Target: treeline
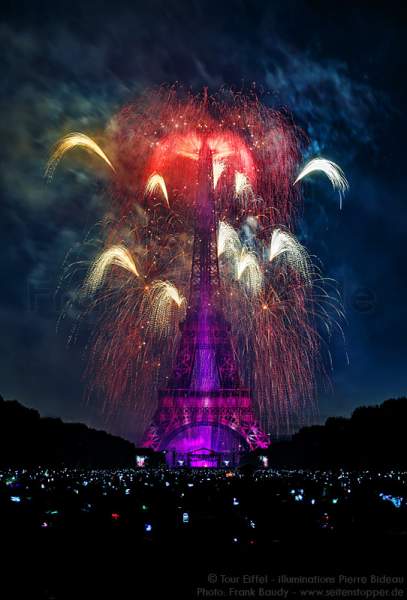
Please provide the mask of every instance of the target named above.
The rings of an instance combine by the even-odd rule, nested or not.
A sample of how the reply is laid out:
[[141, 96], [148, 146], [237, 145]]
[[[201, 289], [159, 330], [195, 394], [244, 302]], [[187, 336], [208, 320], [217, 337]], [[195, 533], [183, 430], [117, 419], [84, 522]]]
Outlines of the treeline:
[[318, 468], [362, 468], [407, 467], [407, 397], [396, 399], [390, 399], [377, 406], [361, 407], [356, 409], [350, 418], [329, 418], [323, 426], [304, 427], [288, 441], [278, 441], [271, 445], [269, 452], [271, 465]]
[[[356, 409], [350, 418], [330, 417], [324, 425], [304, 427], [288, 441], [277, 441], [272, 444], [268, 452], [271, 466], [278, 466], [331, 469], [340, 468], [407, 468], [407, 398], [389, 399], [378, 406], [361, 407]], [[134, 466], [137, 449], [131, 442], [105, 432], [92, 429], [83, 424], [75, 423], [64, 423], [61, 419], [40, 417], [37, 411], [25, 407], [16, 401], [5, 401], [0, 395], [0, 467], [16, 466], [57, 465], [92, 467]], [[150, 454], [145, 449], [143, 453]]]
[[64, 423], [61, 419], [40, 417], [39, 413], [35, 410], [27, 408], [16, 401], [5, 401], [0, 395], [0, 467], [15, 466], [56, 465], [95, 467], [134, 466], [136, 449], [132, 443], [116, 436], [111, 435], [105, 432], [92, 429], [83, 424], [77, 423]]

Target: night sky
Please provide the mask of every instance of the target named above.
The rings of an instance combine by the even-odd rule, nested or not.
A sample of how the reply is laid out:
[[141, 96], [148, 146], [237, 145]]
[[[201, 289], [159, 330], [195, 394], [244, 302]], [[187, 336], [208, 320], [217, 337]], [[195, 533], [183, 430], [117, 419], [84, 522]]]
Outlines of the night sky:
[[60, 167], [52, 185], [45, 184], [43, 173], [49, 151], [60, 136], [69, 131], [102, 132], [115, 111], [147, 87], [179, 82], [197, 92], [207, 85], [212, 92], [224, 85], [239, 89], [254, 83], [269, 105], [288, 108], [310, 137], [309, 157], [321, 155], [342, 165], [351, 186], [340, 212], [338, 198], [324, 178], [317, 178], [305, 186], [305, 207], [297, 231], [302, 242], [322, 261], [324, 275], [337, 279], [347, 319], [344, 343], [338, 334], [330, 343], [333, 357], [332, 389], [321, 390], [319, 397], [321, 420], [330, 415], [348, 415], [356, 406], [378, 403], [388, 398], [407, 394], [405, 233], [407, 228], [407, 210], [405, 194], [406, 160], [406, 56], [407, 22], [402, 13], [402, 2], [303, 2], [174, 0], [119, 2], [12, 2], [2, 13], [0, 26], [1, 96], [1, 281], [0, 312], [1, 334], [0, 392], [6, 399], [16, 399], [46, 415], [103, 426], [102, 420], [95, 409], [83, 403], [85, 338], [69, 346], [67, 322], [56, 328], [62, 305], [70, 293], [69, 282], [59, 288], [66, 253], [77, 254], [87, 233], [104, 213], [103, 176], [84, 161], [69, 159]]

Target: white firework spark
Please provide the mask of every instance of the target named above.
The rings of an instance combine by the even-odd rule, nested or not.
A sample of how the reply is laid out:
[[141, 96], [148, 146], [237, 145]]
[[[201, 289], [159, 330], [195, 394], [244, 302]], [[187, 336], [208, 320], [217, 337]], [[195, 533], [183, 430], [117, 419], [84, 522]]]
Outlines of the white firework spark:
[[151, 195], [155, 192], [158, 187], [160, 189], [167, 203], [169, 208], [169, 201], [168, 194], [164, 178], [160, 175], [154, 172], [149, 178], [147, 182], [145, 190], [147, 194]]
[[70, 150], [76, 147], [81, 147], [97, 155], [104, 160], [104, 161], [115, 173], [115, 168], [105, 153], [95, 141], [85, 134], [78, 132], [73, 132], [63, 137], [57, 144], [49, 160], [45, 170], [45, 177], [51, 180], [57, 166], [65, 153]]
[[214, 189], [216, 189], [218, 181], [223, 172], [225, 168], [225, 164], [222, 160], [213, 159], [212, 167], [213, 171], [213, 185]]
[[291, 233], [278, 228], [273, 231], [269, 251], [269, 261], [272, 262], [280, 256], [283, 255], [288, 264], [304, 277], [307, 283], [311, 283], [311, 279], [308, 253], [305, 249]]
[[227, 258], [231, 258], [241, 251], [241, 243], [237, 231], [231, 226], [227, 223], [223, 221], [219, 222], [218, 235], [218, 257], [224, 254]]
[[235, 196], [239, 197], [245, 194], [252, 192], [252, 188], [249, 180], [245, 174], [241, 172], [235, 171]]
[[236, 266], [236, 273], [237, 279], [245, 285], [250, 294], [257, 295], [261, 290], [263, 283], [263, 276], [261, 268], [254, 253], [249, 251], [245, 247], [241, 253]]
[[93, 263], [85, 280], [83, 288], [86, 294], [93, 294], [101, 286], [105, 279], [107, 271], [112, 265], [116, 265], [132, 273], [135, 277], [139, 277], [139, 273], [133, 258], [129, 251], [123, 245], [115, 245], [102, 252], [101, 254]]
[[167, 281], [158, 280], [153, 282], [150, 286], [146, 286], [144, 300], [142, 304], [141, 311], [142, 317], [145, 323], [145, 332], [167, 336], [170, 332], [174, 319], [172, 318], [174, 309], [177, 310], [181, 309], [185, 311], [186, 303], [186, 299], [171, 282]]
[[343, 170], [335, 163], [329, 160], [321, 158], [316, 158], [309, 161], [302, 170], [295, 181], [294, 185], [299, 181], [314, 172], [319, 171], [324, 173], [330, 181], [334, 189], [339, 192], [340, 202], [340, 208], [342, 208], [342, 200], [344, 193], [349, 189], [349, 185]]

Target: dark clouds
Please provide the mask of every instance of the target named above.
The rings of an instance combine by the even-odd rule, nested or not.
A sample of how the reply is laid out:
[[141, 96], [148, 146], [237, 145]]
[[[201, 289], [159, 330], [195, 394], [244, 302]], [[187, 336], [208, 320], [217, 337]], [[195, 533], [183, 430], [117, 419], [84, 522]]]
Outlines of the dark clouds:
[[343, 166], [352, 186], [340, 213], [337, 198], [323, 181], [309, 186], [299, 233], [314, 254], [322, 259], [326, 274], [337, 278], [342, 288], [348, 320], [346, 334], [351, 366], [346, 366], [344, 349], [338, 338], [332, 346], [335, 362], [333, 393], [321, 395], [321, 414], [342, 413], [361, 403], [376, 402], [388, 396], [405, 393], [405, 280], [401, 271], [406, 224], [404, 193], [404, 116], [405, 85], [400, 74], [405, 72], [405, 22], [394, 6], [359, 3], [345, 10], [342, 3], [311, 2], [271, 3], [256, 1], [168, 1], [158, 2], [55, 4], [45, 2], [21, 3], [7, 12], [0, 27], [1, 61], [1, 226], [3, 249], [0, 260], [2, 279], [0, 318], [2, 328], [1, 347], [0, 390], [7, 397], [15, 397], [48, 413], [91, 421], [88, 408], [82, 404], [81, 358], [83, 347], [66, 348], [66, 330], [54, 333], [60, 300], [54, 298], [66, 252], [81, 243], [87, 231], [103, 213], [103, 169], [95, 162], [91, 167], [76, 156], [67, 160], [51, 186], [45, 185], [42, 176], [49, 149], [63, 132], [81, 130], [101, 136], [114, 111], [146, 86], [178, 81], [193, 89], [256, 85], [267, 103], [288, 108], [310, 137], [310, 154], [322, 153]]

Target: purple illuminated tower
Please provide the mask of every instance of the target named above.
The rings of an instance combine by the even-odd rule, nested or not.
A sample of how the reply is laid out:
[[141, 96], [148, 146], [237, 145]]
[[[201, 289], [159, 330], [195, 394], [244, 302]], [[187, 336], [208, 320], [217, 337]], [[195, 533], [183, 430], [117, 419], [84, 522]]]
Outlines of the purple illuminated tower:
[[215, 208], [212, 173], [212, 156], [207, 144], [203, 142], [199, 157], [198, 177], [195, 201], [196, 221], [191, 274], [189, 301], [186, 318], [181, 325], [182, 334], [174, 368], [167, 387], [159, 391], [159, 404], [152, 423], [147, 431], [144, 446], [166, 451], [169, 464], [187, 464], [191, 466], [217, 466], [238, 463], [240, 452], [268, 446], [269, 440], [257, 425], [249, 390], [242, 386], [230, 337], [230, 327], [223, 315], [221, 305], [221, 286], [218, 263]]

